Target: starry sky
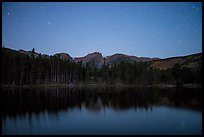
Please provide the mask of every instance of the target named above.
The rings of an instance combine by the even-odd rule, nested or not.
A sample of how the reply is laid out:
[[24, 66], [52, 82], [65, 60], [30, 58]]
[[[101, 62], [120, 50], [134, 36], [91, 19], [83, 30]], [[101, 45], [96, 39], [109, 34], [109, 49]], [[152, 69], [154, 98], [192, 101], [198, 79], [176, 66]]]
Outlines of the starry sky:
[[111, 55], [116, 53], [120, 53], [142, 57], [156, 57], [163, 58], [193, 54], [202, 52], [202, 2], [127, 2], [59, 2], [2, 2], [2, 43], [5, 47], [17, 50], [21, 49], [28, 50], [35, 48], [35, 51], [44, 54], [52, 55], [56, 53], [64, 52], [73, 57], [80, 57], [96, 51], [101, 53], [105, 56]]

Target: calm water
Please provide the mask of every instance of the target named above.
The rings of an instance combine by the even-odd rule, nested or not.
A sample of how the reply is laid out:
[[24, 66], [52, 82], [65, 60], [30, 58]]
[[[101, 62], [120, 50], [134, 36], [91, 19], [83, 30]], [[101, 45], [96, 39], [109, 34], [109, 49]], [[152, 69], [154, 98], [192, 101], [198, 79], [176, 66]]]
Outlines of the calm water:
[[63, 88], [59, 89], [6, 89], [2, 90], [2, 103], [3, 107], [2, 120], [2, 135], [13, 134], [90, 134], [202, 134], [202, 97], [201, 90], [197, 89], [170, 89], [134, 88], [116, 89], [112, 88], [84, 89], [70, 89]]

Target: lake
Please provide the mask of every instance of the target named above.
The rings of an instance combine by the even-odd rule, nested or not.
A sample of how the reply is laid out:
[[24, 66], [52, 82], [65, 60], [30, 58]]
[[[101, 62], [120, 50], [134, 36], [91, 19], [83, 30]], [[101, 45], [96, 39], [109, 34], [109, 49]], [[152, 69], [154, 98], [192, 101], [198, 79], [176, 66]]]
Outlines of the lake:
[[77, 134], [96, 135], [118, 135], [122, 134], [125, 135], [162, 134], [167, 135], [169, 134], [178, 135], [182, 134], [187, 135], [202, 135], [202, 94], [201, 89], [179, 88], [168, 88], [164, 89], [154, 88], [78, 88], [53, 88], [47, 89], [34, 88], [32, 89], [2, 89], [2, 103], [3, 107], [2, 116], [2, 135], [16, 135], [31, 134], [38, 135], [42, 134], [51, 135], [73, 135]]

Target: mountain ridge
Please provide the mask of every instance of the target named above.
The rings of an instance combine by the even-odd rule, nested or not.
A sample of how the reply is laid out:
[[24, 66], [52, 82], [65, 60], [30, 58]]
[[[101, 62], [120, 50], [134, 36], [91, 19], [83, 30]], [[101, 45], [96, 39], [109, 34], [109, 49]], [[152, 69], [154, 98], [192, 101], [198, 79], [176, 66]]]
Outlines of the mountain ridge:
[[40, 55], [42, 55], [42, 57], [46, 57], [48, 58], [51, 56], [58, 56], [62, 59], [71, 61], [72, 62], [80, 62], [83, 64], [81, 65], [86, 65], [86, 63], [90, 63], [90, 64], [94, 65], [94, 67], [100, 68], [103, 64], [110, 65], [116, 64], [122, 62], [127, 62], [131, 63], [138, 62], [143, 62], [152, 61], [152, 67], [158, 69], [163, 69], [165, 70], [169, 68], [172, 68], [176, 63], [179, 64], [189, 67], [194, 67], [199, 65], [202, 64], [202, 52], [183, 56], [178, 56], [165, 58], [161, 59], [162, 58], [139, 57], [131, 55], [128, 55], [120, 53], [116, 53], [112, 55], [106, 56], [105, 57], [99, 52], [94, 52], [90, 53], [85, 56], [79, 57], [72, 57], [67, 53], [63, 52], [54, 54], [49, 56], [49, 55], [38, 53], [36, 52], [23, 50], [21, 49], [17, 51], [9, 48], [6, 48], [23, 54], [26, 54], [30, 56], [33, 55], [36, 57]]
[[195, 53], [197, 54], [192, 54], [184, 56], [180, 56], [167, 58], [159, 60], [157, 60], [153, 61], [153, 62], [152, 66], [157, 69], [164, 69], [162, 70], [170, 69], [176, 64], [178, 64], [184, 67], [184, 66], [190, 68], [196, 68], [200, 66], [202, 66], [202, 53]]
[[[10, 85], [18, 85], [56, 83], [70, 83], [74, 84], [82, 82], [88, 83], [90, 82], [115, 84], [117, 85], [122, 83], [127, 84], [131, 84], [135, 85], [140, 84], [151, 84], [170, 83], [174, 84], [191, 83], [200, 83], [202, 80], [202, 53], [194, 54], [189, 55], [163, 59], [159, 59], [153, 60], [147, 58], [148, 61], [144, 60], [142, 61], [138, 61], [138, 57], [121, 54], [115, 54], [109, 57], [104, 58], [101, 53], [97, 52], [91, 53], [86, 56], [75, 59], [75, 61], [71, 62], [69, 61], [69, 57], [67, 53], [57, 53], [50, 56], [42, 55], [39, 53], [37, 53], [33, 50], [28, 52], [23, 50], [17, 51], [6, 48], [2, 48], [2, 66], [3, 84]], [[79, 63], [76, 62], [77, 59]]]
[[[114, 64], [114, 63], [127, 62], [133, 63], [134, 62], [143, 62], [153, 60], [160, 60], [160, 58], [141, 57], [134, 56], [132, 55], [128, 55], [120, 53], [116, 53], [112, 55], [106, 56], [105, 57], [99, 52], [95, 52], [89, 53], [85, 56], [79, 57], [72, 57], [67, 53], [63, 52], [61, 53], [57, 53], [52, 56], [58, 56], [63, 59], [76, 62], [82, 62], [83, 65], [87, 64], [85, 63], [90, 63], [94, 64], [95, 67], [100, 68], [103, 64], [110, 65]], [[40, 55], [41, 53], [34, 52], [30, 51], [26, 51], [21, 49], [17, 51], [19, 52], [31, 56], [32, 54], [36, 57]], [[43, 54], [44, 56], [49, 57], [49, 55]]]

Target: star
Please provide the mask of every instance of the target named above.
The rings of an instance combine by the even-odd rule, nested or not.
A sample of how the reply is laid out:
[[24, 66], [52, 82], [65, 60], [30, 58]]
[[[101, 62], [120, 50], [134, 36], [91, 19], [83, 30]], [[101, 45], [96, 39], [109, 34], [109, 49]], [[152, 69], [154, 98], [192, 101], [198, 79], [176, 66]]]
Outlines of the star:
[[10, 15], [9, 11], [7, 14]]
[[177, 42], [181, 43], [183, 41], [180, 40]]
[[193, 6], [193, 9], [195, 9], [195, 6]]
[[48, 21], [47, 23], [49, 26], [50, 22], [50, 21]]
[[45, 8], [44, 6], [41, 7], [43, 11]]

